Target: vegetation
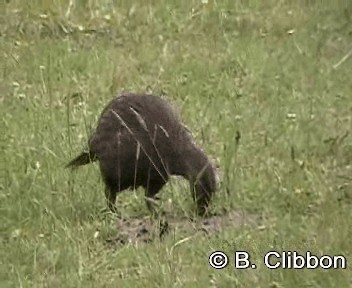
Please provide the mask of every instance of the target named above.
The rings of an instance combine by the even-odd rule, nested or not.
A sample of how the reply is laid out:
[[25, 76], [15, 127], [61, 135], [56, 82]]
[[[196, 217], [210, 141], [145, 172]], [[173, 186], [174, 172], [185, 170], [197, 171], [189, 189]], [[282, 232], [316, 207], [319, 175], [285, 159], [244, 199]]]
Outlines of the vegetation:
[[[348, 1], [199, 1], [159, 1], [7, 0], [1, 6], [0, 30], [1, 64], [1, 151], [0, 214], [1, 218], [0, 287], [352, 287], [352, 234], [352, 84], [351, 80], [352, 62], [352, 3]], [[105, 202], [102, 183], [97, 165], [86, 166], [75, 173], [63, 168], [65, 164], [81, 150], [102, 109], [111, 98], [123, 91], [153, 91], [176, 103], [185, 122], [205, 150], [217, 160], [222, 174], [221, 186], [212, 203], [213, 212], [226, 215], [225, 211], [243, 211], [246, 223], [249, 216], [256, 219], [254, 225], [226, 225], [217, 233], [188, 233], [174, 230], [161, 240], [156, 239], [149, 243], [112, 244], [107, 241], [120, 233], [113, 215], [103, 213]], [[263, 257], [269, 250], [311, 252], [317, 255], [343, 255], [349, 260], [347, 269], [316, 270], [268, 269], [263, 265]], [[161, 196], [165, 211], [176, 218], [191, 214], [193, 208], [186, 181], [175, 179], [163, 189]], [[118, 207], [124, 217], [148, 218], [142, 191], [127, 191], [118, 196]], [[247, 250], [258, 269], [235, 270], [232, 258], [236, 250]], [[232, 257], [229, 264], [224, 270], [214, 270], [208, 263], [209, 253], [220, 249]]]

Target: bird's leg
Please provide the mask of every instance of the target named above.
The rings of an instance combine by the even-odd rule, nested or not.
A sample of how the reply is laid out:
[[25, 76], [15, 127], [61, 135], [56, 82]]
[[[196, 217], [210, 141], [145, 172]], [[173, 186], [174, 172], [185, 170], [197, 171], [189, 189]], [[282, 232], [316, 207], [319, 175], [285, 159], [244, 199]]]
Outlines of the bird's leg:
[[169, 231], [169, 225], [167, 220], [166, 219], [164, 211], [160, 211], [159, 203], [155, 200], [159, 200], [159, 199], [156, 195], [164, 185], [166, 183], [162, 182], [158, 182], [156, 183], [149, 183], [148, 188], [147, 187], [145, 191], [146, 193], [146, 204], [148, 208], [152, 215], [152, 219], [156, 219], [158, 221], [159, 233], [159, 238], [163, 238]]
[[105, 189], [105, 194], [107, 205], [107, 206], [111, 212], [116, 214], [117, 212], [116, 205], [115, 205], [117, 194], [117, 192], [115, 190], [108, 186], [106, 186]]
[[148, 209], [151, 213], [153, 217], [158, 216], [158, 212], [157, 209], [159, 205], [157, 201], [160, 199], [156, 196], [157, 194], [164, 185], [166, 183], [160, 182], [155, 182], [153, 183], [149, 183], [148, 187], [145, 190], [145, 201]]

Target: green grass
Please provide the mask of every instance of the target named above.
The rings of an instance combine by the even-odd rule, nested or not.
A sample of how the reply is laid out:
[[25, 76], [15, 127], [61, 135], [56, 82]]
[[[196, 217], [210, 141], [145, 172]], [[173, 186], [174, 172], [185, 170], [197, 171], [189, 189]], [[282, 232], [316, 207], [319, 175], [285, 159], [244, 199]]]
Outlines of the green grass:
[[[56, 1], [35, 0], [31, 1], [9, 0], [1, 5], [0, 31], [1, 75], [0, 89], [1, 135], [1, 214], [0, 287], [352, 287], [352, 177], [352, 55], [352, 4], [348, 1], [249, 1], [181, 1], [93, 1]], [[110, 98], [124, 90], [135, 91], [150, 90], [157, 94], [164, 93], [179, 106], [184, 121], [194, 132], [197, 141], [219, 162], [222, 173], [222, 184], [212, 204], [213, 210], [229, 209], [242, 210], [262, 217], [258, 227], [224, 227], [220, 234], [207, 236], [172, 233], [163, 240], [144, 245], [106, 246], [106, 239], [118, 233], [113, 220], [102, 217], [100, 210], [105, 207], [102, 184], [97, 165], [86, 166], [73, 174], [63, 168], [65, 163], [84, 148], [88, 133], [93, 129], [100, 111]], [[261, 261], [268, 250], [310, 251], [316, 254], [341, 254], [347, 256], [349, 267], [345, 270], [268, 270]], [[232, 256], [236, 250], [247, 250], [259, 267], [255, 270], [234, 270], [232, 261], [225, 270], [213, 270], [208, 263], [208, 254], [215, 250], [223, 250]], [[172, 200], [170, 214], [191, 213], [190, 196], [184, 181], [172, 181], [162, 192], [163, 201]], [[126, 192], [118, 198], [120, 210], [126, 215], [148, 215], [141, 193]], [[239, 146], [235, 145], [236, 130], [242, 134]], [[175, 245], [179, 241], [190, 236], [188, 240]]]

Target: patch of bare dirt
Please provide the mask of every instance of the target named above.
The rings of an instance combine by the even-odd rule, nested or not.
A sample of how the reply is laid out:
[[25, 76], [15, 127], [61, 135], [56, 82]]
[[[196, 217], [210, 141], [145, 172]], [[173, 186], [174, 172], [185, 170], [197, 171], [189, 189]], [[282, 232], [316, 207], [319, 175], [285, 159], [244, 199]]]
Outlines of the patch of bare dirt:
[[258, 224], [258, 217], [237, 211], [231, 211], [225, 214], [217, 214], [201, 219], [192, 219], [185, 217], [181, 218], [169, 217], [165, 217], [159, 220], [148, 218], [135, 218], [117, 219], [117, 228], [118, 234], [116, 237], [107, 240], [108, 243], [113, 244], [142, 243], [147, 243], [157, 239], [161, 239], [169, 233], [184, 233], [192, 235], [199, 232], [209, 234], [217, 233], [229, 227], [244, 226], [253, 226]]

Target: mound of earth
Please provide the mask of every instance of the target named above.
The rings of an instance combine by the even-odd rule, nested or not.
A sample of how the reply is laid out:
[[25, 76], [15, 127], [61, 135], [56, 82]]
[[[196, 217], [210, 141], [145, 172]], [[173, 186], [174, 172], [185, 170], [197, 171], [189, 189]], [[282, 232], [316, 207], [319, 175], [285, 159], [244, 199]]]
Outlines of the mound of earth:
[[219, 215], [213, 215], [206, 218], [193, 220], [186, 217], [181, 218], [169, 217], [165, 217], [161, 220], [157, 220], [149, 218], [134, 218], [118, 219], [116, 224], [117, 226], [118, 235], [114, 238], [106, 240], [108, 243], [115, 244], [140, 243], [147, 243], [157, 239], [161, 239], [170, 232], [184, 233], [188, 234], [201, 233], [211, 234], [216, 233], [227, 227], [254, 225], [258, 221], [255, 221], [255, 217], [239, 211], [231, 211], [227, 213]]

